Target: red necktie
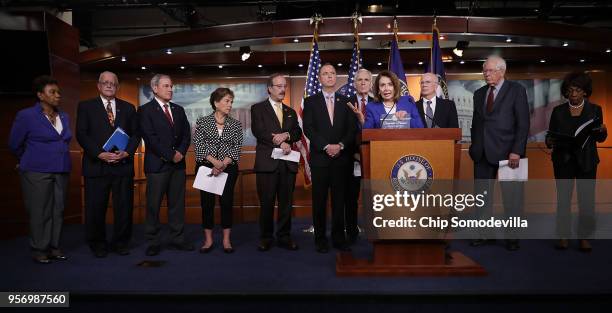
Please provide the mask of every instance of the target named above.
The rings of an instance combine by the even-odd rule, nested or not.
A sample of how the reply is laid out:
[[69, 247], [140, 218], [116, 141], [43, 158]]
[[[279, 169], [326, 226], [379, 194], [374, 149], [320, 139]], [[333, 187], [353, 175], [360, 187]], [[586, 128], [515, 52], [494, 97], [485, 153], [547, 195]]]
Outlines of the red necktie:
[[365, 118], [366, 112], [366, 102], [365, 97], [362, 97], [361, 100], [361, 111]]
[[114, 127], [114, 115], [112, 109], [111, 103], [110, 100], [107, 100], [106, 111], [107, 111], [107, 115], [109, 122], [112, 127]]
[[172, 117], [168, 109], [168, 104], [164, 104], [164, 112], [166, 116], [166, 117], [169, 122], [171, 126], [174, 126]]
[[491, 113], [493, 109], [494, 97], [494, 93], [495, 87], [493, 86], [491, 86], [489, 90], [489, 93], [487, 97], [487, 101], [486, 105], [487, 113]]

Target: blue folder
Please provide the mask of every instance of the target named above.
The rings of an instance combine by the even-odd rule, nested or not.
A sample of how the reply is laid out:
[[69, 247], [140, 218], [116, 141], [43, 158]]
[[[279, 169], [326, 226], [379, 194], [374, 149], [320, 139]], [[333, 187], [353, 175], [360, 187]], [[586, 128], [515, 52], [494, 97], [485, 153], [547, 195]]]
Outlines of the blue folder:
[[126, 148], [130, 137], [119, 127], [117, 127], [113, 133], [108, 139], [104, 145], [103, 146], [103, 150], [107, 151], [107, 152], [112, 150], [115, 148], [124, 152]]

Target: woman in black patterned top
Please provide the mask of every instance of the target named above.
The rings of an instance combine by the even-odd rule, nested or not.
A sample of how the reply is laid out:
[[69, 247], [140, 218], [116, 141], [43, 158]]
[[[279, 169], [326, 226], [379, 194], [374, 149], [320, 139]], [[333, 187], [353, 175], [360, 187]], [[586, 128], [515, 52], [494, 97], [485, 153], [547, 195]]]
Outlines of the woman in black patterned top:
[[[193, 139], [196, 159], [196, 171], [201, 166], [212, 168], [212, 174], [215, 176], [224, 171], [228, 176], [223, 192], [220, 197], [221, 215], [221, 223], [223, 230], [223, 247], [225, 254], [234, 252], [230, 239], [234, 188], [238, 173], [238, 165], [243, 139], [242, 126], [239, 121], [229, 116], [234, 98], [233, 92], [228, 88], [218, 88], [211, 94], [210, 101], [214, 111], [212, 114], [198, 118]], [[202, 214], [202, 222], [205, 237], [203, 245], [200, 249], [200, 253], [209, 253], [213, 247], [212, 231], [214, 224], [214, 218], [215, 194], [200, 191]]]

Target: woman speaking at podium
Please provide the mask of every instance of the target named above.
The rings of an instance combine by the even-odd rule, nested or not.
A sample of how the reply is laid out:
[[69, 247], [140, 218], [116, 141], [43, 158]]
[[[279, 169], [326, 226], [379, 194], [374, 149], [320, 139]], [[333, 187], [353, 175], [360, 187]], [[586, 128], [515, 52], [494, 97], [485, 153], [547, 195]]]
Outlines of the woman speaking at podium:
[[395, 74], [386, 70], [378, 74], [374, 84], [374, 95], [375, 101], [367, 104], [365, 121], [363, 127], [364, 129], [381, 128], [424, 128], [417, 109], [415, 105], [411, 100], [409, 96], [401, 96], [401, 88], [399, 79]]

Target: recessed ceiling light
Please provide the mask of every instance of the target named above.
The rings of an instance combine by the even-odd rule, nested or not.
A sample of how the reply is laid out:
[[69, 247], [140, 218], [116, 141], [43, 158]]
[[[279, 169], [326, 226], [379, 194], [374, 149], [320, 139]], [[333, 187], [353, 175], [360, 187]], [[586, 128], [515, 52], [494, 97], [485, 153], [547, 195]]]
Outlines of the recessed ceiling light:
[[512, 42], [512, 39], [511, 38], [507, 38], [506, 41], [508, 43]]
[[380, 66], [382, 65], [382, 62], [378, 62], [377, 65]]
[[418, 64], [418, 65], [422, 65], [425, 63], [423, 61], [419, 61]]
[[568, 42], [564, 42], [563, 45], [563, 47], [565, 47], [569, 46], [569, 43]]
[[260, 64], [259, 63], [258, 68], [262, 68], [264, 66]]
[[218, 65], [218, 68], [221, 69], [223, 68], [223, 65]]
[[146, 70], [146, 67], [145, 66], [141, 66], [142, 71], [143, 70]]
[[443, 35], [440, 35], [439, 38], [441, 40], [443, 40], [447, 38]]
[[372, 36], [368, 36], [367, 35], [366, 40], [371, 40], [374, 38]]
[[172, 50], [171, 49], [167, 49], [166, 52], [166, 54], [171, 55], [172, 54]]
[[585, 61], [585, 59], [580, 59], [579, 61], [582, 63], [586, 62]]
[[294, 38], [293, 41], [294, 43], [298, 43], [299, 41], [299, 39], [298, 38]]
[[544, 63], [547, 61], [545, 59], [541, 59], [540, 62], [540, 63]]
[[183, 70], [185, 69], [185, 66], [180, 66], [180, 69]]
[[298, 64], [298, 67], [301, 67], [299, 68], [303, 67], [303, 64]]
[[609, 53], [612, 51], [610, 48], [609, 48], [604, 52]]
[[122, 56], [121, 59], [122, 62], [126, 62], [127, 60], [125, 56]]
[[225, 43], [224, 46], [226, 48], [230, 48], [233, 46], [229, 43]]
[[466, 61], [462, 60], [461, 59], [460, 64], [464, 64], [465, 62]]
[[338, 63], [337, 66], [340, 67], [342, 66], [342, 63]]

